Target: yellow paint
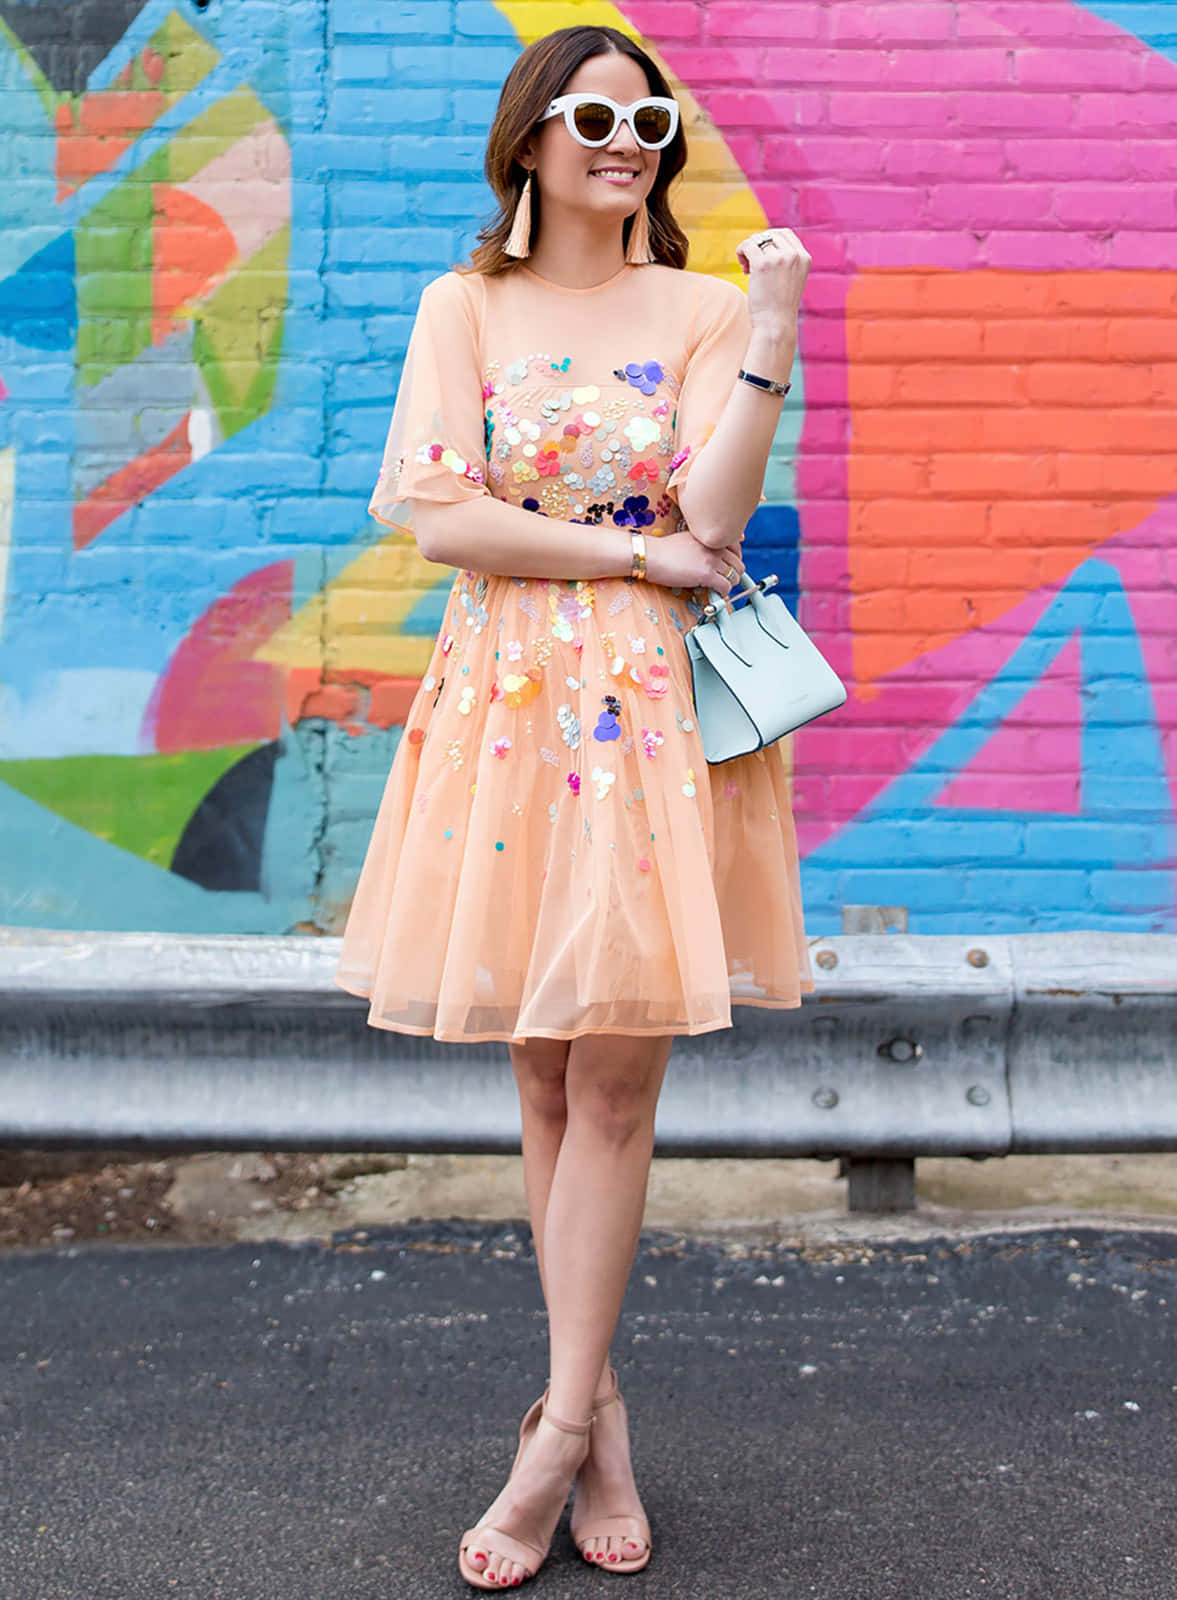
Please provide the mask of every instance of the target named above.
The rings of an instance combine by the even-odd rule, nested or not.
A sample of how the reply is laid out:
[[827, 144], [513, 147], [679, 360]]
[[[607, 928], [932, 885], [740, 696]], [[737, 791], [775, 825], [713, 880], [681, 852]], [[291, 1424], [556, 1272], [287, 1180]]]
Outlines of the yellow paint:
[[363, 552], [253, 652], [251, 659], [287, 666], [373, 671], [404, 676], [424, 675], [435, 643], [433, 637], [401, 634], [397, 629], [410, 612], [450, 569], [424, 559], [411, 539], [393, 535]]

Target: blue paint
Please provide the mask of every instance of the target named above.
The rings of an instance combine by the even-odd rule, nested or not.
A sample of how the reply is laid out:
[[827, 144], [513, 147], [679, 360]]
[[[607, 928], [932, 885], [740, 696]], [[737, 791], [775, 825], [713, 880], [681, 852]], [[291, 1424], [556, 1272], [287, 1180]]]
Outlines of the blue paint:
[[[56, 202], [52, 132], [35, 91], [2, 42], [5, 147], [22, 180], [0, 191], [0, 369], [11, 395], [0, 409], [0, 444], [17, 448], [17, 490], [0, 649], [0, 674], [13, 738], [39, 720], [43, 737], [65, 751], [98, 736], [129, 749], [152, 685], [201, 614], [246, 575], [293, 556], [297, 609], [387, 533], [365, 516], [421, 288], [468, 253], [493, 202], [481, 168], [499, 88], [521, 45], [501, 9], [478, 0], [216, 0], [203, 10], [182, 4], [183, 19], [222, 53], [218, 67], [79, 191]], [[997, 931], [1059, 927], [1172, 928], [1175, 842], [1156, 719], [1131, 614], [1113, 569], [1095, 560], [1081, 568], [999, 675], [913, 769], [803, 865], [811, 933], [836, 931], [844, 901], [908, 904], [918, 932]], [[288, 302], [273, 410], [128, 511], [81, 552], [71, 548], [72, 463], [107, 440], [117, 458], [120, 431], [75, 408], [72, 361], [77, 328], [72, 228], [179, 130], [246, 84], [289, 135], [293, 177]], [[261, 896], [212, 894], [88, 835], [26, 799], [0, 788], [4, 919], [50, 925], [280, 931], [309, 916], [330, 917], [347, 901], [402, 729], [352, 738], [333, 722], [313, 717], [282, 733], [264, 845]], [[1081, 635], [1085, 710], [1080, 815], [946, 810], [935, 799], [995, 731], [1075, 632]], [[800, 353], [745, 546], [753, 576], [778, 572], [777, 592], [796, 613], [800, 532], [794, 470], [805, 406]], [[1087, 7], [1172, 57], [1177, 49], [1177, 5], [1102, 2]], [[90, 80], [92, 89], [111, 84], [172, 9], [175, 0], [150, 0]], [[440, 567], [399, 630], [429, 640], [443, 624], [453, 573]]]
[[[0, 340], [10, 339], [27, 350], [72, 351], [77, 332], [76, 273], [73, 233], [66, 232], [49, 241], [21, 264], [13, 274], [0, 282]], [[6, 373], [10, 363], [7, 359], [3, 364]]]
[[[1049, 926], [1174, 932], [1177, 841], [1161, 737], [1134, 619], [1117, 570], [1107, 562], [1092, 559], [1077, 570], [1003, 667], [922, 757], [893, 782], [850, 824], [807, 857], [802, 872], [808, 927], [815, 934], [837, 932], [843, 903], [908, 905], [911, 932], [976, 930], [980, 913], [992, 931], [1022, 931]], [[1080, 637], [1082, 718], [1079, 815], [935, 807], [937, 798], [995, 734], [1076, 633]]]
[[1135, 36], [1158, 52], [1177, 60], [1177, 0], [1152, 0], [1149, 4], [1142, 0], [1083, 0], [1084, 9]]

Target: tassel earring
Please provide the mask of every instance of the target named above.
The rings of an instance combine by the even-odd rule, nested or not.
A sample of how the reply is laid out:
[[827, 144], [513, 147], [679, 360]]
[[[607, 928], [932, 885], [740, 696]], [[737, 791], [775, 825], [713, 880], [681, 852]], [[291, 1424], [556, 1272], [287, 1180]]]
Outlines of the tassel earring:
[[515, 209], [511, 231], [503, 247], [505, 252], [511, 256], [520, 258], [528, 256], [530, 252], [531, 214], [531, 188], [532, 174], [530, 169]]
[[627, 262], [638, 264], [653, 262], [655, 258], [650, 245], [650, 236], [648, 210], [645, 200], [635, 214], [632, 222], [626, 254]]

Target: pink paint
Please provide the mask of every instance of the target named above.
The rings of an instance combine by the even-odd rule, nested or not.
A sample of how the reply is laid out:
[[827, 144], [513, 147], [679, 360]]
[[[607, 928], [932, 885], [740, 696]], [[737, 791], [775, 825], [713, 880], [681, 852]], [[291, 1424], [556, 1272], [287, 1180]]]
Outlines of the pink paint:
[[[629, 0], [626, 16], [650, 37], [716, 123], [774, 224], [796, 227], [813, 259], [800, 323], [806, 406], [795, 464], [802, 526], [802, 617], [844, 678], [850, 677], [849, 591], [846, 580], [849, 497], [843, 440], [850, 438], [845, 307], [850, 272], [878, 268], [1055, 272], [1170, 268], [1177, 213], [1170, 173], [1177, 128], [1177, 66], [1135, 37], [1069, 0], [924, 0], [918, 3], [712, 5], [726, 49], [684, 49], [658, 35], [652, 0]], [[1058, 590], [1054, 584], [1035, 592], [999, 618], [896, 672], [835, 714], [795, 736], [795, 801], [803, 849], [827, 839], [935, 740], [1008, 658]], [[1171, 501], [1096, 553], [1120, 569], [1137, 614], [1177, 803], [1177, 644], [1163, 626], [1175, 573], [1158, 582], [1157, 551], [1177, 547], [1177, 510]], [[1057, 769], [1041, 771], [1041, 749], [1014, 718], [952, 785], [945, 803], [1008, 806], [1003, 772], [1020, 773], [1025, 808], [1071, 810], [1076, 802], [1077, 724], [1073, 717], [1051, 746]], [[1059, 713], [1065, 688], [1053, 680], [1025, 702], [1027, 716]], [[780, 39], [785, 26], [797, 48], [746, 49], [741, 41]], [[1079, 394], [1075, 403], [1097, 405], [1099, 396]]]
[[174, 185], [216, 211], [233, 235], [239, 257], [247, 261], [266, 242], [291, 221], [290, 145], [275, 122], [267, 120], [234, 141], [224, 153], [214, 158], [186, 183]]
[[169, 752], [219, 748], [227, 744], [276, 738], [282, 728], [286, 669], [252, 657], [291, 616], [295, 562], [291, 558], [260, 567], [239, 580], [204, 611], [177, 646], [146, 707], [139, 736], [139, 750]]
[[[935, 800], [938, 806], [992, 809], [1078, 812], [1082, 763], [1081, 650], [1077, 636], [1064, 646], [1048, 673], [1030, 690], [973, 759]], [[1038, 780], [1031, 790], [1024, 789], [1025, 776], [1033, 772]]]

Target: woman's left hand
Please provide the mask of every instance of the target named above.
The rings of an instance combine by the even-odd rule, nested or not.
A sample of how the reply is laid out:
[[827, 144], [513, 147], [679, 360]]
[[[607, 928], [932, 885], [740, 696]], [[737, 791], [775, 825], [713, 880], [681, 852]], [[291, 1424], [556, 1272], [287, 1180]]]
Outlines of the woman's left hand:
[[[796, 234], [788, 228], [759, 229], [744, 239], [735, 250], [744, 273], [749, 275], [747, 294], [749, 313], [754, 330], [778, 337], [796, 333], [800, 301], [812, 259]], [[772, 242], [761, 247], [761, 240]]]

